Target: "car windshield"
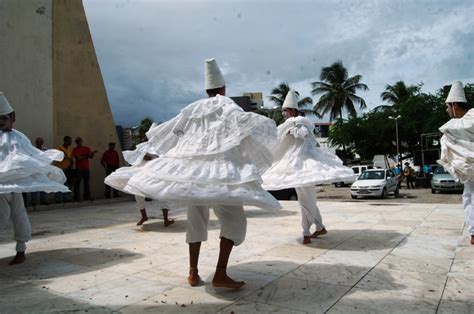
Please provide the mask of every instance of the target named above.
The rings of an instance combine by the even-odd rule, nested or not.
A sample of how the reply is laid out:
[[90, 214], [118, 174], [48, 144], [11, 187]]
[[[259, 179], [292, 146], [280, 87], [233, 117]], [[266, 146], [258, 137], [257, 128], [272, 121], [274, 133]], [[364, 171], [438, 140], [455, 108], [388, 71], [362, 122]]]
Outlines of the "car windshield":
[[381, 171], [365, 171], [360, 175], [358, 179], [361, 180], [369, 180], [373, 179], [377, 180], [384, 179], [385, 177], [384, 175], [385, 171], [383, 170]]
[[448, 174], [448, 172], [441, 166], [439, 166], [435, 169], [434, 174]]

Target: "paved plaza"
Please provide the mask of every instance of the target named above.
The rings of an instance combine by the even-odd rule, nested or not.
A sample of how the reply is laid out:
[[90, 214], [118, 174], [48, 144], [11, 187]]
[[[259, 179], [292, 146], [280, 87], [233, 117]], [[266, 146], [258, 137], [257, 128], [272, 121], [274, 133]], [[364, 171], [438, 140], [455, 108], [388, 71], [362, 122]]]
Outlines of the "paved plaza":
[[185, 280], [188, 269], [187, 246], [185, 242], [186, 215], [183, 209], [171, 210], [170, 215], [178, 221], [170, 227], [164, 228], [159, 208], [148, 211], [153, 218], [142, 227], [135, 226], [138, 216], [131, 201], [103, 204], [90, 203], [89, 207], [59, 209], [29, 213], [33, 229], [33, 240], [28, 243], [27, 262], [16, 266], [6, 266], [14, 251], [11, 228], [0, 232], [0, 313], [37, 312], [98, 312], [102, 313], [171, 312], [243, 313], [248, 312], [317, 313], [474, 313], [474, 246], [468, 245], [461, 204], [398, 203], [394, 201], [372, 200], [353, 202], [335, 202], [324, 200], [319, 203], [329, 233], [306, 246], [301, 244], [300, 210], [296, 201], [282, 201], [284, 209], [278, 212], [247, 208], [248, 228], [246, 241], [233, 251], [229, 265], [230, 276], [248, 283], [242, 290], [213, 289], [210, 284], [218, 254], [219, 226], [215, 216], [211, 214], [208, 241], [201, 246], [200, 273], [205, 282], [200, 287], [190, 288]]

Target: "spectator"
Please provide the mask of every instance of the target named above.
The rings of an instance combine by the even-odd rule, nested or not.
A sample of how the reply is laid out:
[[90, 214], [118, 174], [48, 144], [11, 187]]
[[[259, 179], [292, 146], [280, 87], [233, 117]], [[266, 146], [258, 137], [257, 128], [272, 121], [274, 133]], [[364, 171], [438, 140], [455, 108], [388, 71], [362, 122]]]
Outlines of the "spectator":
[[[72, 191], [74, 183], [75, 176], [74, 167], [73, 169], [74, 161], [72, 142], [72, 138], [69, 136], [65, 136], [63, 139], [63, 144], [56, 148], [64, 153], [64, 157], [62, 161], [54, 163], [58, 167], [63, 171], [65, 175], [67, 180], [66, 179], [65, 185]], [[57, 191], [55, 199], [56, 203], [66, 202], [70, 201], [69, 197], [70, 193], [69, 192], [63, 193]]]
[[423, 167], [423, 171], [425, 179], [425, 188], [429, 188], [431, 186], [431, 182], [432, 172], [433, 171], [431, 165], [427, 164], [426, 163]]
[[83, 141], [81, 137], [77, 137], [75, 141], [76, 146], [73, 150], [73, 155], [75, 159], [76, 175], [74, 185], [74, 201], [80, 202], [80, 186], [82, 181], [84, 182], [83, 187], [83, 199], [92, 201], [90, 190], [90, 166], [89, 159], [92, 159], [97, 151], [97, 150], [92, 151], [90, 147], [83, 145]]
[[[119, 156], [115, 148], [116, 143], [114, 142], [110, 142], [109, 145], [109, 149], [104, 152], [101, 159], [101, 164], [104, 168], [106, 172], [106, 176], [110, 175], [113, 172], [119, 168]], [[113, 191], [113, 196], [114, 198], [119, 197], [118, 192], [117, 190], [110, 187], [110, 186], [106, 184], [105, 187], [105, 198], [110, 198], [111, 194], [111, 188]]]
[[414, 190], [415, 186], [414, 188], [413, 178], [414, 172], [413, 167], [412, 169], [407, 161], [405, 164], [404, 175], [405, 179], [406, 177], [407, 189], [413, 188]]
[[[44, 205], [49, 205], [49, 203], [47, 200], [47, 193], [45, 192], [32, 192], [31, 195], [31, 205], [35, 207], [38, 203], [38, 198], [39, 200], [39, 204]], [[41, 137], [37, 137], [35, 140], [35, 147], [41, 151], [45, 151], [47, 149], [43, 147], [44, 143], [44, 139]]]
[[393, 171], [397, 180], [398, 187], [400, 190], [402, 181], [403, 180], [402, 171], [402, 168], [400, 163], [393, 168]]

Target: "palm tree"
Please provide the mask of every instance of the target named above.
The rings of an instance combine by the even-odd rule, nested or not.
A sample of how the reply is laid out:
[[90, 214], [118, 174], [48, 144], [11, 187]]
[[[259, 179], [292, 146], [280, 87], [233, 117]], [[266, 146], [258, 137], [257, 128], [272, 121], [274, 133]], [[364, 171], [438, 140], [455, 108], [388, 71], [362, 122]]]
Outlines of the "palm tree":
[[[286, 96], [291, 89], [289, 85], [287, 83], [283, 82], [271, 91], [271, 96], [268, 97], [271, 102], [275, 103], [275, 106], [281, 108], [286, 97]], [[312, 98], [308, 97], [299, 100], [298, 103], [298, 107], [303, 107], [306, 105], [312, 104], [313, 102]], [[299, 92], [295, 91], [298, 96], [299, 98]]]
[[366, 104], [364, 99], [356, 95], [356, 92], [360, 90], [367, 91], [368, 89], [367, 85], [360, 82], [363, 76], [359, 75], [349, 77], [347, 69], [343, 65], [342, 61], [337, 61], [328, 67], [324, 67], [321, 71], [320, 78], [321, 82], [315, 82], [311, 83], [312, 89], [311, 93], [314, 96], [322, 94], [319, 100], [314, 106], [315, 111], [321, 115], [321, 116], [330, 113], [330, 121], [338, 117], [342, 119], [342, 113], [343, 109], [348, 110], [349, 116], [354, 117], [357, 115], [355, 108], [355, 104], [358, 104], [360, 109], [366, 108]]
[[414, 85], [407, 86], [403, 81], [399, 81], [392, 85], [386, 85], [385, 91], [381, 93], [382, 100], [387, 102], [391, 104], [395, 104], [406, 101], [412, 96], [419, 92], [421, 88], [422, 84]]

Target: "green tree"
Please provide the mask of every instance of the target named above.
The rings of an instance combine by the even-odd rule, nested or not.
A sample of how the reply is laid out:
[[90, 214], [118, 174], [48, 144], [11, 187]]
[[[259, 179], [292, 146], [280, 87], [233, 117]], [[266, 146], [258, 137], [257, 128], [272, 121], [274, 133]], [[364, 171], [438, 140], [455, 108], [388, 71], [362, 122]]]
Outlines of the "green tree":
[[132, 138], [133, 147], [135, 147], [140, 143], [147, 141], [146, 133], [150, 128], [154, 121], [151, 117], [145, 117], [140, 123], [139, 125], [134, 132]]
[[342, 115], [343, 109], [347, 111], [350, 117], [354, 117], [357, 115], [355, 105], [358, 104], [360, 109], [366, 108], [366, 104], [364, 99], [355, 94], [359, 91], [367, 91], [368, 89], [367, 85], [361, 82], [363, 76], [359, 75], [349, 77], [348, 72], [341, 61], [337, 61], [328, 67], [324, 67], [321, 71], [320, 78], [321, 81], [311, 83], [312, 88], [311, 92], [313, 96], [322, 94], [319, 100], [314, 106], [315, 111], [322, 116], [328, 113], [330, 114], [330, 121], [338, 117], [342, 119]]
[[420, 92], [422, 85], [421, 83], [417, 85], [413, 85], [407, 86], [403, 81], [399, 81], [392, 85], [386, 85], [385, 91], [382, 92], [381, 95], [382, 100], [387, 102], [393, 105], [406, 101], [411, 97], [415, 95]]

